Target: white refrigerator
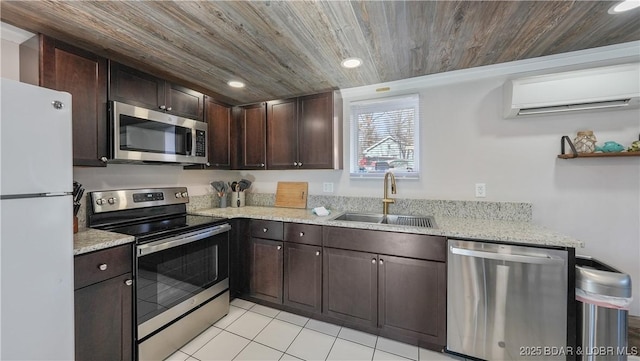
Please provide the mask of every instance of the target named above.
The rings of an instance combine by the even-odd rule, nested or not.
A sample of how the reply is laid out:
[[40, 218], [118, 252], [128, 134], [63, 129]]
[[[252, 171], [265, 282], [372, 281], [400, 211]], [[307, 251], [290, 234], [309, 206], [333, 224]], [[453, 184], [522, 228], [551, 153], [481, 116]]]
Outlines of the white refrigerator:
[[72, 155], [71, 94], [0, 78], [0, 324], [0, 360], [74, 360], [73, 234], [72, 187], [73, 180]]

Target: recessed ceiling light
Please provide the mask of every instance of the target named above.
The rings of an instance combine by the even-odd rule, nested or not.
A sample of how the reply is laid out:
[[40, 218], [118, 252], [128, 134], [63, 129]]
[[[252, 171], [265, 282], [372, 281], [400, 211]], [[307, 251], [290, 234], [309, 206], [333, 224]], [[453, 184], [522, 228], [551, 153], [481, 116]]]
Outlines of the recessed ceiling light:
[[358, 67], [362, 64], [362, 60], [358, 58], [352, 57], [350, 58], [344, 59], [341, 63], [342, 67], [347, 68], [349, 69]]
[[241, 88], [245, 87], [245, 84], [243, 82], [237, 81], [229, 81], [227, 84], [232, 87], [237, 88]]
[[608, 13], [613, 14], [617, 14], [631, 10], [640, 7], [640, 0], [627, 0], [614, 4], [608, 11]]

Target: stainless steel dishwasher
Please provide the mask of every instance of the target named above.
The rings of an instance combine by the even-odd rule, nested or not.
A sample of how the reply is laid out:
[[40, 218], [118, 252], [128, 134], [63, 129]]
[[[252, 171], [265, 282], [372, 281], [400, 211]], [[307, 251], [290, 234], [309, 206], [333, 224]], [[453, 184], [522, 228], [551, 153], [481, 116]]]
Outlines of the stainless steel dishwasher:
[[566, 359], [567, 344], [568, 274], [568, 252], [564, 250], [539, 248], [449, 239], [448, 244], [447, 338], [447, 351], [486, 360], [497, 360]]

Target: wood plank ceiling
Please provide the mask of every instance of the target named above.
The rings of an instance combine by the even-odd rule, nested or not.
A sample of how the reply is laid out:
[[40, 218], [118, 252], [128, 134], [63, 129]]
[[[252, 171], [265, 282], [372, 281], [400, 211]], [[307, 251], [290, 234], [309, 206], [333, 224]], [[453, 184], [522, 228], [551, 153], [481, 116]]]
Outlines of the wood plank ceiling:
[[[607, 14], [613, 2], [608, 1], [126, 1], [1, 1], [0, 17], [3, 21], [24, 29], [45, 34], [116, 60], [215, 94], [236, 105], [396, 80], [424, 75], [640, 40], [640, 8], [618, 15]], [[357, 56], [365, 61], [360, 68], [350, 70], [340, 67], [341, 59]], [[236, 79], [246, 82], [247, 88], [230, 89], [225, 83]]]

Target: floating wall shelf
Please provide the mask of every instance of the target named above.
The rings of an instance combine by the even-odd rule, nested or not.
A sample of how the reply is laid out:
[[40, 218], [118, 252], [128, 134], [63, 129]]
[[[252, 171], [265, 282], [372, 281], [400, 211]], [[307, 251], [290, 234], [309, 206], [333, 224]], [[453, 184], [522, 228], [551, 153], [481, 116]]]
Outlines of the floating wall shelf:
[[[614, 152], [608, 153], [599, 152], [597, 153], [578, 153], [574, 145], [568, 136], [563, 136], [561, 139], [561, 153], [557, 157], [561, 159], [588, 158], [594, 158], [617, 157], [640, 157], [640, 152], [625, 152], [627, 151], [612, 153]], [[565, 153], [565, 142], [569, 145], [571, 152], [569, 153]]]

